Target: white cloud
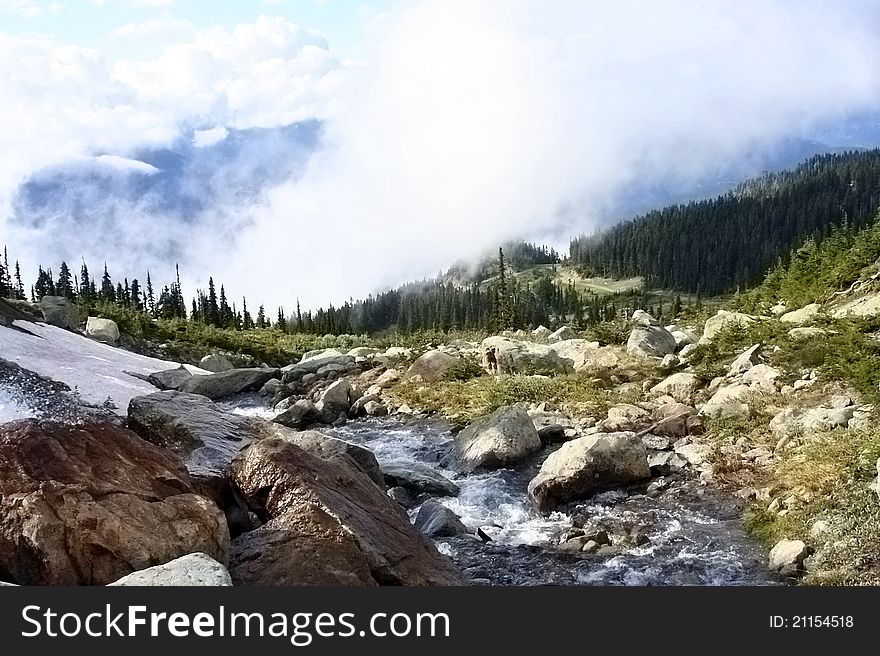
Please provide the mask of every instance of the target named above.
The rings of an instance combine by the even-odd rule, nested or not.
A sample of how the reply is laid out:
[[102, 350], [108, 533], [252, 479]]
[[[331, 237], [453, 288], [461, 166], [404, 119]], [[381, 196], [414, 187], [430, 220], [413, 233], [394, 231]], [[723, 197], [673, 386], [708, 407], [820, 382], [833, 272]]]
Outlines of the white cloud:
[[229, 133], [226, 127], [219, 126], [214, 128], [202, 130], [195, 130], [193, 137], [193, 145], [198, 148], [203, 148], [211, 146], [221, 142], [226, 139]]
[[193, 31], [193, 26], [188, 20], [170, 15], [165, 15], [142, 22], [132, 23], [127, 23], [115, 29], [108, 35], [112, 38], [122, 39], [151, 37]]
[[93, 159], [98, 164], [111, 168], [117, 171], [150, 175], [157, 173], [160, 170], [156, 167], [141, 161], [114, 155], [99, 155]]
[[47, 14], [55, 14], [59, 12], [64, 8], [65, 4], [61, 2], [43, 2], [39, 0], [0, 0], [0, 10], [9, 13], [23, 17], [30, 18], [36, 18]]

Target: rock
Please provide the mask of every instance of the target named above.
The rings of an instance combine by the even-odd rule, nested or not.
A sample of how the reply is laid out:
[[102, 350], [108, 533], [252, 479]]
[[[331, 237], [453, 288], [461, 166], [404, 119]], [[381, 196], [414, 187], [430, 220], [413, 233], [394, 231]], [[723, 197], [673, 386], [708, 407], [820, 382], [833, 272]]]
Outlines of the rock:
[[683, 362], [687, 362], [690, 357], [698, 350], [698, 346], [695, 344], [689, 344], [684, 346], [678, 354], [679, 359]]
[[680, 360], [676, 355], [672, 354], [667, 354], [663, 359], [660, 364], [660, 369], [666, 371], [670, 371], [676, 368], [681, 364]]
[[162, 371], [151, 374], [146, 378], [148, 382], [161, 390], [176, 390], [185, 382], [194, 376], [192, 373], [182, 365], [179, 368]]
[[377, 394], [366, 394], [353, 402], [353, 403], [349, 411], [349, 415], [354, 418], [364, 415], [366, 412], [365, 407], [368, 402], [379, 402], [381, 397]]
[[704, 464], [711, 454], [712, 450], [710, 446], [705, 444], [698, 444], [692, 443], [675, 448], [675, 453], [683, 458], [692, 465], [697, 466]]
[[369, 358], [380, 353], [380, 350], [376, 348], [366, 347], [357, 347], [348, 351], [346, 355], [356, 358], [356, 359], [362, 357]]
[[771, 307], [770, 307], [769, 311], [772, 316], [778, 317], [784, 314], [788, 311], [787, 306], [781, 302]]
[[795, 311], [787, 312], [779, 317], [780, 322], [794, 324], [801, 326], [812, 322], [821, 314], [822, 308], [819, 304], [813, 303]]
[[323, 366], [316, 372], [316, 376], [319, 378], [334, 380], [348, 373], [354, 369], [355, 365], [333, 364]]
[[404, 347], [389, 347], [384, 353], [384, 357], [391, 359], [404, 359], [410, 357], [412, 354], [412, 350], [408, 348]]
[[353, 403], [356, 399], [351, 385], [348, 381], [343, 379], [335, 382], [325, 389], [321, 395], [316, 407], [322, 418], [326, 423], [332, 423], [340, 414], [347, 414]]
[[444, 378], [448, 371], [453, 367], [460, 362], [459, 358], [442, 352], [438, 350], [432, 350], [425, 353], [415, 360], [405, 374], [405, 379], [417, 375], [421, 376], [422, 380], [427, 383], [434, 383]]
[[389, 369], [377, 378], [374, 384], [381, 389], [386, 389], [391, 387], [403, 377], [403, 373], [395, 369]]
[[318, 409], [313, 402], [307, 399], [300, 399], [288, 406], [286, 410], [275, 416], [272, 421], [293, 429], [300, 429], [305, 428], [319, 422], [321, 418], [320, 413]]
[[259, 393], [261, 396], [274, 397], [282, 390], [283, 384], [280, 379], [275, 378], [268, 381], [260, 388]]
[[738, 356], [729, 367], [728, 374], [729, 377], [736, 377], [746, 372], [754, 366], [760, 363], [760, 357], [762, 349], [762, 345], [758, 344], [751, 347]]
[[734, 326], [747, 327], [757, 319], [750, 315], [723, 310], [719, 310], [717, 314], [706, 321], [700, 343], [705, 343], [714, 339], [720, 332], [726, 328]]
[[393, 487], [388, 489], [387, 493], [390, 498], [406, 509], [413, 509], [418, 503], [414, 494], [406, 488], [400, 487]]
[[186, 555], [164, 564], [134, 572], [108, 585], [113, 586], [147, 586], [151, 587], [170, 586], [232, 586], [232, 580], [226, 567], [209, 556], [202, 553], [195, 553]]
[[805, 432], [820, 432], [829, 431], [839, 427], [848, 427], [849, 422], [853, 417], [856, 411], [856, 407], [851, 406], [842, 408], [823, 408], [807, 409], [787, 408], [779, 412], [770, 422], [769, 427], [777, 438], [789, 437]]
[[755, 392], [748, 386], [737, 384], [719, 388], [700, 411], [701, 415], [718, 419], [735, 418], [747, 418], [752, 414], [747, 402]]
[[14, 582], [25, 585], [104, 585], [140, 569], [168, 562], [189, 553], [202, 552], [224, 563], [229, 553], [229, 534], [224, 514], [208, 499], [194, 493], [193, 485], [182, 463], [169, 453], [145, 441], [131, 431], [110, 423], [86, 422], [72, 426], [49, 421], [27, 420], [0, 425], [0, 571]]
[[771, 570], [779, 572], [784, 575], [789, 576], [794, 576], [804, 571], [803, 563], [805, 559], [811, 555], [812, 551], [803, 541], [797, 540], [780, 540], [771, 550], [769, 556], [769, 566]]
[[494, 336], [487, 338], [482, 342], [480, 348], [483, 368], [491, 373], [504, 374], [544, 374], [567, 373], [573, 371], [573, 361], [560, 356], [555, 349], [549, 346], [532, 342], [519, 341], [507, 338]]
[[384, 490], [386, 486], [386, 480], [373, 452], [362, 446], [344, 440], [336, 436], [317, 431], [284, 431], [274, 435], [296, 445], [308, 453], [326, 461], [331, 461], [341, 458], [348, 458], [379, 487]]
[[660, 406], [655, 409], [652, 414], [653, 418], [657, 421], [661, 421], [668, 418], [687, 417], [696, 414], [696, 409], [689, 405], [678, 402], [676, 403], [668, 403]]
[[695, 345], [699, 339], [693, 332], [685, 330], [676, 330], [670, 331], [676, 342], [677, 352], [688, 346]]
[[441, 504], [433, 501], [426, 501], [419, 510], [414, 521], [415, 528], [424, 535], [431, 538], [452, 537], [466, 533], [467, 529], [454, 512]]
[[385, 416], [389, 413], [387, 407], [378, 401], [369, 401], [364, 405], [364, 409], [367, 415], [373, 417], [380, 417]]
[[541, 447], [541, 441], [531, 419], [523, 409], [517, 406], [503, 406], [490, 415], [476, 420], [455, 436], [455, 446], [460, 464], [465, 471], [506, 467], [515, 464]]
[[872, 295], [864, 296], [844, 304], [833, 312], [833, 318], [858, 317], [871, 317], [880, 314], [880, 294], [874, 294]]
[[668, 354], [673, 354], [677, 350], [675, 339], [670, 332], [660, 326], [650, 326], [646, 327], [636, 326], [632, 331], [627, 342], [626, 351], [631, 355], [638, 357], [662, 358]]
[[641, 440], [646, 449], [662, 451], [670, 448], [671, 444], [668, 437], [652, 434], [646, 434], [641, 437]]
[[671, 451], [663, 451], [650, 456], [648, 463], [651, 475], [660, 476], [667, 476], [684, 468], [689, 462], [678, 453]]
[[340, 365], [344, 367], [351, 367], [356, 365], [355, 357], [340, 352], [334, 349], [323, 350], [323, 351], [305, 354], [300, 362], [283, 368], [283, 382], [288, 383], [300, 380], [307, 374], [317, 374], [319, 370], [329, 365]]
[[551, 424], [540, 428], [537, 432], [542, 444], [553, 444], [565, 442], [567, 439], [565, 427], [557, 424]]
[[601, 370], [616, 367], [620, 359], [608, 348], [600, 348], [599, 342], [580, 339], [573, 339], [553, 343], [552, 348], [562, 360], [570, 360], [572, 366], [575, 371]]
[[76, 330], [80, 324], [78, 312], [76, 307], [71, 301], [64, 297], [56, 296], [43, 296], [40, 302], [40, 307], [42, 311], [45, 322], [53, 326], [69, 330]]
[[109, 344], [114, 345], [118, 342], [120, 336], [120, 332], [116, 323], [109, 319], [93, 317], [88, 317], [85, 330], [86, 336], [99, 341]]
[[684, 415], [679, 416], [667, 417], [659, 421], [651, 428], [652, 432], [660, 436], [675, 437], [683, 437], [689, 434], [688, 420], [692, 417]]
[[594, 435], [573, 440], [564, 444], [544, 462], [537, 476], [529, 484], [527, 493], [540, 510], [547, 511], [567, 502], [585, 497], [594, 491], [647, 479], [650, 475], [646, 449], [635, 433], [613, 433]]
[[237, 537], [233, 542], [229, 570], [236, 585], [453, 585], [462, 581], [455, 568], [431, 543], [413, 529], [404, 511], [356, 467], [342, 459], [327, 461], [321, 460], [283, 439], [268, 437], [251, 445], [233, 464], [233, 478], [253, 506], [269, 520], [262, 527]]
[[280, 374], [279, 369], [263, 368], [242, 368], [200, 376], [194, 376], [180, 385], [179, 390], [183, 392], [205, 396], [213, 400], [219, 399], [244, 392], [262, 388], [270, 379], [277, 378]]
[[422, 464], [409, 462], [403, 463], [393, 461], [384, 463], [381, 469], [384, 476], [384, 482], [390, 487], [402, 487], [416, 494], [426, 494], [434, 496], [458, 496], [460, 492], [459, 486], [430, 467]]
[[634, 312], [630, 321], [631, 325], [635, 327], [648, 328], [662, 325], [659, 321], [647, 312], [639, 309]]
[[215, 481], [226, 478], [231, 460], [250, 442], [252, 430], [250, 422], [246, 418], [224, 412], [204, 396], [175, 391], [164, 391], [132, 399], [128, 408], [129, 426], [143, 438], [152, 443], [167, 449], [183, 460], [191, 476], [208, 481]]
[[554, 342], [577, 339], [578, 335], [574, 330], [567, 326], [561, 326], [559, 329], [547, 336], [547, 341]]
[[679, 372], [668, 377], [658, 384], [651, 388], [650, 393], [655, 396], [667, 396], [671, 397], [680, 403], [684, 404], [693, 402], [694, 395], [699, 387], [700, 382], [696, 375], [684, 372]]
[[743, 384], [747, 385], [764, 394], [774, 394], [778, 391], [777, 382], [782, 376], [781, 372], [771, 366], [764, 364], [757, 364], [743, 374], [742, 379]]
[[232, 363], [228, 359], [221, 355], [215, 354], [211, 354], [202, 358], [199, 363], [199, 367], [207, 371], [214, 373], [220, 373], [232, 370], [234, 368]]
[[541, 324], [540, 326], [531, 332], [533, 336], [539, 339], [547, 339], [552, 333], [552, 331]]

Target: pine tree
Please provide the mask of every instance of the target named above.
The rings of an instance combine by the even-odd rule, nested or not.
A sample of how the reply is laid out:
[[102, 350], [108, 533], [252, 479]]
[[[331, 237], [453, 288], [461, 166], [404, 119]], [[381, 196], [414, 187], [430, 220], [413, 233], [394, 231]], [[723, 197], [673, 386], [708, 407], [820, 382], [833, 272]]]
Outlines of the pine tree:
[[92, 300], [91, 295], [92, 281], [88, 271], [88, 268], [83, 258], [80, 274], [79, 296], [82, 302], [87, 303]]
[[16, 297], [20, 300], [25, 300], [25, 292], [24, 287], [21, 276], [19, 263], [16, 259], [15, 268], [15, 293]]
[[283, 307], [280, 307], [278, 311], [277, 319], [276, 323], [276, 327], [283, 332], [286, 332], [287, 328], [287, 323], [284, 312]]
[[135, 278], [131, 281], [130, 294], [130, 303], [133, 308], [139, 311], [143, 311], [143, 306], [141, 297], [141, 293], [139, 281]]
[[266, 322], [264, 306], [261, 304], [258, 311], [256, 323], [256, 327], [260, 329], [266, 328]]
[[220, 322], [220, 316], [217, 296], [212, 276], [209, 278], [206, 317], [206, 323], [211, 325], [218, 326]]
[[111, 279], [106, 262], [105, 263], [102, 279], [100, 295], [102, 300], [111, 303], [116, 303], [116, 292]]
[[246, 298], [242, 296], [243, 307], [242, 314], [243, 330], [250, 330], [254, 327], [252, 318], [247, 308]]
[[146, 308], [148, 312], [152, 317], [156, 318], [156, 305], [150, 273], [148, 269], [147, 273], [146, 292]]

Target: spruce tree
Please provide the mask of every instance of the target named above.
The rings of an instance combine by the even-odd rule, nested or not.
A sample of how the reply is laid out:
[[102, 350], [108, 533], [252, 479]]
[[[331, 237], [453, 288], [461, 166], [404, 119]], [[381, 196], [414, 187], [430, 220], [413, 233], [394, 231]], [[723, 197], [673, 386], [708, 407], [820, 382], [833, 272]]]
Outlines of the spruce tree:
[[20, 271], [19, 263], [16, 259], [15, 268], [15, 293], [16, 297], [20, 300], [25, 300], [25, 292]]
[[116, 290], [113, 285], [106, 262], [105, 263], [102, 279], [100, 296], [103, 301], [111, 303], [116, 303]]

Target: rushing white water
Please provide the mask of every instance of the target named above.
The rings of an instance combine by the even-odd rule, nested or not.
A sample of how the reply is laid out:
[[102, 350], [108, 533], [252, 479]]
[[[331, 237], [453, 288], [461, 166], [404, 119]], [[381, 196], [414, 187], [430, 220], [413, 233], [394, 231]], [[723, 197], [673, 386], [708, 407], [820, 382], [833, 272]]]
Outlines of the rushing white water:
[[20, 419], [28, 418], [36, 416], [32, 410], [17, 402], [7, 390], [0, 389], [0, 424], [6, 423]]
[[[443, 497], [437, 500], [455, 512], [472, 532], [479, 528], [493, 539], [485, 544], [472, 535], [437, 540], [438, 550], [452, 558], [471, 579], [491, 584], [540, 585], [754, 585], [778, 583], [765, 567], [766, 556], [744, 533], [732, 503], [694, 484], [654, 499], [636, 491], [614, 490], [593, 496], [585, 502], [545, 516], [535, 510], [527, 498], [526, 487], [545, 453], [520, 469], [465, 474], [456, 469], [453, 436], [443, 422], [388, 418], [380, 420], [354, 421], [340, 427], [320, 429], [371, 449], [381, 466], [400, 465], [427, 466], [458, 484], [460, 491], [458, 497]], [[577, 523], [603, 526], [644, 527], [648, 542], [639, 546], [623, 546], [606, 555], [564, 553], [558, 549], [559, 537]], [[237, 414], [272, 418], [263, 400], [253, 397], [224, 405]]]

